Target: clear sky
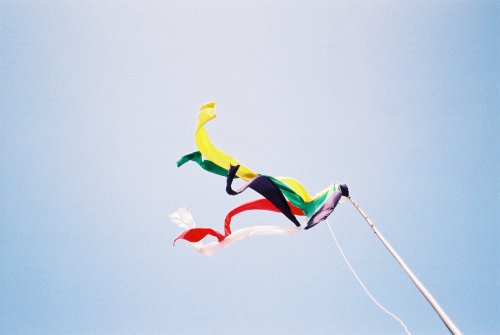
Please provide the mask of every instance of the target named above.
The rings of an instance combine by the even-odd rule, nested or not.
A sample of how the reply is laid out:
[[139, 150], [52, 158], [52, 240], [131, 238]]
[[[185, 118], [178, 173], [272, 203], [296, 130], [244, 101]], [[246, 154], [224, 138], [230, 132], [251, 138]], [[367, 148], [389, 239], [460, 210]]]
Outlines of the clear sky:
[[[221, 229], [226, 212], [241, 202], [258, 197], [249, 191], [237, 198], [226, 195], [224, 178], [206, 173], [192, 163], [178, 170], [174, 164], [180, 156], [196, 150], [193, 137], [199, 105], [216, 100], [218, 117], [206, 127], [216, 145], [259, 173], [297, 178], [313, 194], [335, 181], [341, 180], [465, 334], [499, 334], [499, 120], [498, 100], [499, 8], [495, 1], [135, 1], [0, 1], [0, 334], [403, 334], [401, 327], [370, 302], [344, 264], [324, 223], [295, 236], [254, 237], [238, 243], [212, 257], [200, 256], [186, 242], [170, 243], [182, 231], [168, 220], [168, 214], [186, 205], [199, 225]], [[414, 334], [448, 334], [445, 327], [349, 203], [339, 206], [329, 219], [345, 251], [374, 296], [403, 319]], [[236, 218], [233, 225], [292, 225], [281, 216], [273, 213], [249, 213]]]

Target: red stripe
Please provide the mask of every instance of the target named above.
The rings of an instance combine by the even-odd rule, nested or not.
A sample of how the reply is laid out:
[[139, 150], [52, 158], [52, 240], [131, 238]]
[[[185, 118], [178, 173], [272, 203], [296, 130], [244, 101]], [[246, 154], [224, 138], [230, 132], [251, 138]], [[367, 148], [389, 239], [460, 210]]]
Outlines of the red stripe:
[[[224, 235], [210, 228], [194, 228], [187, 230], [176, 238], [174, 241], [174, 245], [177, 240], [182, 239], [192, 242], [199, 242], [208, 235], [216, 237], [220, 243], [231, 233], [230, 225], [233, 217], [238, 214], [250, 210], [264, 210], [276, 212], [281, 212], [274, 204], [267, 199], [263, 198], [247, 202], [235, 208], [228, 213], [225, 218], [224, 229], [225, 234]], [[305, 215], [301, 209], [288, 202], [288, 204], [293, 214], [301, 216]]]
[[[242, 212], [250, 210], [264, 210], [278, 212], [282, 212], [267, 199], [263, 198], [264, 199], [259, 199], [247, 202], [237, 207], [232, 210], [226, 215], [224, 227], [225, 235], [229, 235], [231, 232], [230, 225], [232, 217]], [[292, 204], [288, 202], [291, 210], [294, 215], [304, 215], [303, 211]]]
[[180, 239], [182, 239], [186, 240], [190, 242], [198, 242], [204, 238], [208, 235], [215, 236], [218, 240], [220, 242], [224, 240], [226, 236], [225, 236], [218, 232], [210, 228], [193, 228], [188, 230], [187, 230], [176, 238], [174, 241], [174, 246], [176, 242], [176, 241]]

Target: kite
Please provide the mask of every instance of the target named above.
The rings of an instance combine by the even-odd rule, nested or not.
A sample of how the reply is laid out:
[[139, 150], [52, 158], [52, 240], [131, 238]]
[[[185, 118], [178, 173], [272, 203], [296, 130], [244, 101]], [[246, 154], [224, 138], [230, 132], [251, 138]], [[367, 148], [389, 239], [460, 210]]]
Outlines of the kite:
[[[194, 162], [208, 172], [226, 177], [226, 193], [235, 196], [251, 188], [263, 197], [243, 204], [235, 208], [228, 213], [224, 222], [224, 234], [211, 228], [197, 228], [191, 214], [185, 209], [181, 209], [170, 216], [173, 221], [186, 230], [174, 240], [174, 245], [179, 240], [184, 240], [190, 243], [202, 254], [210, 255], [217, 251], [221, 248], [245, 237], [255, 235], [290, 234], [309, 229], [326, 219], [333, 211], [342, 198], [349, 196], [348, 188], [345, 184], [335, 183], [313, 196], [309, 195], [304, 186], [296, 180], [288, 177], [275, 177], [256, 173], [216, 147], [210, 140], [204, 125], [216, 117], [215, 110], [215, 103], [211, 102], [202, 106], [199, 113], [198, 122], [195, 133], [195, 142], [198, 150], [182, 157], [177, 161], [178, 168], [188, 162]], [[233, 232], [231, 228], [231, 221], [234, 216], [249, 210], [262, 210], [282, 213], [296, 227], [264, 226], [257, 226], [240, 229]], [[237, 189], [233, 189], [233, 182], [238, 177], [246, 183]], [[215, 237], [217, 241], [205, 245], [200, 242], [207, 236]], [[306, 216], [308, 221], [303, 229], [296, 216]]]
[[[263, 197], [244, 203], [228, 212], [224, 221], [224, 233], [208, 228], [197, 228], [192, 216], [186, 209], [182, 208], [170, 215], [171, 220], [180, 227], [187, 229], [174, 240], [174, 245], [179, 240], [184, 240], [192, 244], [197, 251], [205, 255], [212, 255], [224, 247], [249, 236], [258, 235], [287, 235], [310, 229], [327, 218], [344, 199], [348, 199], [368, 224], [375, 234], [395, 259], [413, 283], [431, 305], [451, 333], [461, 335], [461, 331], [448, 316], [430, 293], [414, 274], [376, 227], [365, 212], [349, 194], [348, 187], [344, 184], [334, 183], [315, 195], [311, 197], [302, 184], [294, 179], [286, 177], [277, 178], [270, 176], [256, 173], [219, 149], [210, 140], [204, 125], [216, 117], [214, 102], [203, 105], [200, 109], [195, 136], [195, 142], [198, 150], [180, 158], [177, 163], [178, 168], [190, 161], [196, 163], [203, 169], [209, 172], [226, 177], [226, 193], [235, 196], [251, 189]], [[295, 225], [290, 227], [272, 226], [254, 226], [231, 231], [231, 221], [234, 216], [249, 210], [263, 210], [281, 213]], [[366, 288], [346, 258], [328, 222], [326, 223], [336, 244], [349, 267], [360, 284], [373, 302], [389, 315], [399, 322], [407, 334], [411, 334], [404, 322], [379, 303]], [[232, 185], [235, 178], [240, 178], [245, 182], [242, 186], [235, 190]], [[307, 216], [307, 223], [303, 229], [296, 216]], [[205, 244], [201, 241], [208, 236], [214, 237], [218, 240]]]

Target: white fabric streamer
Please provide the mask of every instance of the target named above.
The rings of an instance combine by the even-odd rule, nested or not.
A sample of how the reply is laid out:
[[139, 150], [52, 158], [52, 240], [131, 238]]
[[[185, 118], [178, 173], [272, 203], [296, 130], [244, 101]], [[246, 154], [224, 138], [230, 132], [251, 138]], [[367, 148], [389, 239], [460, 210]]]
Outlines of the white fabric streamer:
[[177, 211], [169, 215], [170, 218], [172, 222], [173, 222], [181, 228], [189, 229], [197, 227], [196, 226], [193, 216], [192, 215], [186, 208], [179, 208]]
[[364, 291], [373, 302], [387, 314], [399, 322], [404, 329], [407, 335], [411, 335], [411, 334], [406, 325], [401, 319], [391, 312], [375, 299], [373, 295], [369, 291], [360, 278], [348, 260], [341, 247], [328, 221], [326, 221], [327, 224], [333, 238], [344, 260], [353, 274], [356, 279]]
[[[223, 248], [239, 240], [256, 235], [291, 235], [304, 229], [300, 227], [290, 227], [268, 226], [252, 226], [234, 231], [221, 242], [216, 241], [205, 244], [201, 242], [189, 243], [200, 253], [207, 256], [211, 256]], [[195, 222], [191, 213], [184, 208], [180, 208], [179, 210], [169, 215], [172, 221], [182, 228], [187, 229], [195, 228], [196, 226]]]
[[233, 232], [229, 235], [221, 242], [212, 242], [207, 244], [203, 244], [199, 242], [202, 245], [194, 245], [197, 251], [207, 256], [213, 255], [221, 249], [235, 242], [251, 236], [258, 235], [286, 235], [293, 234], [303, 229], [299, 227], [293, 227], [263, 226], [254, 226], [252, 227], [244, 228], [237, 230]]

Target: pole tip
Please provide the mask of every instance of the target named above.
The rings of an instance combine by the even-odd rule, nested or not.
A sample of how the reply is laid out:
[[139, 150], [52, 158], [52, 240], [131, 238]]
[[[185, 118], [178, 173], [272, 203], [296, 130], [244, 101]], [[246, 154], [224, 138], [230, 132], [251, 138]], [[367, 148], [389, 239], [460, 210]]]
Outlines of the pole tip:
[[346, 184], [343, 184], [339, 185], [339, 187], [341, 191], [343, 196], [348, 197], [349, 197], [349, 190], [347, 185]]

